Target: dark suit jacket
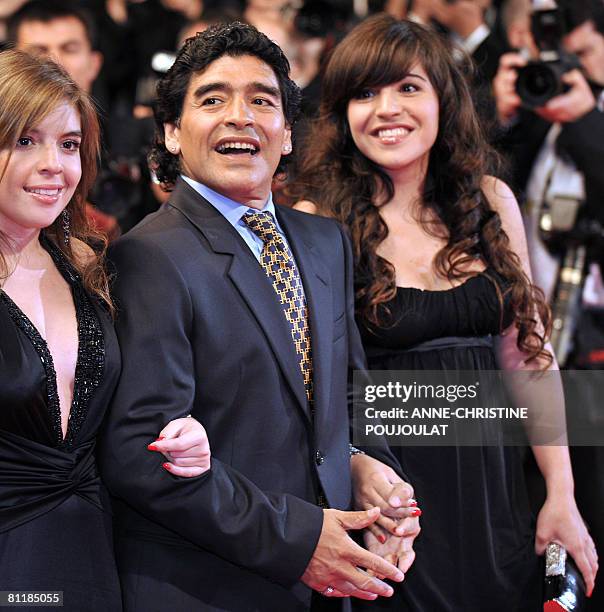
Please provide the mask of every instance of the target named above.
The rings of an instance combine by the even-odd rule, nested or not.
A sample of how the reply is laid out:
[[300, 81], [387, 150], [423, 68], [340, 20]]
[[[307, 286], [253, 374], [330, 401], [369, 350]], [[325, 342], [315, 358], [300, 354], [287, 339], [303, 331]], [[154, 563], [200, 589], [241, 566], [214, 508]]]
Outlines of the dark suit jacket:
[[[315, 415], [311, 418], [290, 333], [271, 283], [244, 241], [218, 211], [180, 179], [169, 202], [117, 242], [109, 254], [116, 271], [114, 293], [118, 306], [117, 330], [124, 358], [121, 379], [111, 408], [102, 444], [101, 463], [104, 479], [116, 499], [117, 556], [123, 584], [126, 610], [174, 610], [291, 611], [308, 609], [311, 591], [298, 581], [313, 554], [322, 526], [322, 511], [316, 504], [320, 485], [331, 507], [348, 509], [351, 499], [347, 389], [347, 368], [363, 368], [364, 358], [353, 316], [351, 248], [336, 222], [279, 207], [277, 214], [293, 252], [303, 281], [310, 315], [314, 369]], [[212, 447], [212, 470], [197, 479], [176, 478], [161, 468], [162, 456], [145, 449], [169, 420], [190, 414], [204, 424]], [[384, 447], [371, 453], [394, 466], [395, 462]]]
[[482, 85], [483, 81], [488, 87], [494, 78], [498, 70], [500, 57], [509, 50], [509, 46], [505, 38], [501, 36], [497, 30], [492, 30], [489, 34], [473, 52], [472, 57], [478, 71], [478, 80]]

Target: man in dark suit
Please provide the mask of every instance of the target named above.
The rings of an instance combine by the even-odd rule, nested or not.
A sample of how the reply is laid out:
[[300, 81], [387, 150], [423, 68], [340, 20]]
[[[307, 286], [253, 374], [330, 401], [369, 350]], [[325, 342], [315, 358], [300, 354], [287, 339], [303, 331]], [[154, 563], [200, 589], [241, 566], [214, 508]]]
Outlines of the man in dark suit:
[[[363, 368], [363, 355], [354, 321], [351, 254], [347, 240], [335, 222], [273, 206], [271, 195], [272, 177], [291, 148], [291, 128], [299, 103], [299, 91], [288, 75], [289, 66], [280, 49], [251, 26], [236, 23], [211, 29], [189, 40], [159, 86], [156, 113], [158, 135], [153, 161], [159, 181], [174, 188], [170, 201], [115, 244], [110, 255], [116, 269], [115, 294], [119, 312], [116, 324], [124, 358], [121, 380], [112, 405], [101, 451], [102, 474], [115, 498], [117, 556], [126, 610], [172, 610], [289, 611], [340, 607], [341, 598], [351, 596], [369, 599], [393, 594], [390, 586], [362, 570], [367, 568], [379, 577], [400, 581], [413, 558], [411, 543], [419, 531], [411, 488], [394, 472], [398, 467], [384, 445], [361, 454], [349, 446], [347, 371]], [[167, 472], [156, 476], [157, 454], [146, 450], [159, 424], [190, 413], [205, 425], [212, 445], [212, 469], [199, 479], [177, 479]], [[379, 521], [392, 532], [398, 526], [373, 507], [380, 503], [393, 517], [403, 519], [382, 553], [395, 551], [399, 568], [358, 546], [346, 533]], [[351, 474], [359, 512], [346, 512], [351, 504]], [[187, 465], [174, 452], [173, 463]], [[159, 440], [150, 449], [162, 448]]]
[[[559, 134], [555, 140], [556, 147], [563, 155], [567, 155], [586, 178], [586, 203], [591, 212], [599, 217], [604, 189], [604, 179], [600, 162], [604, 148], [604, 117], [602, 102], [602, 94], [604, 87], [604, 10], [596, 0], [558, 0], [567, 31], [560, 42], [563, 49], [579, 59], [582, 68], [568, 71], [563, 77], [565, 91], [549, 100], [544, 106], [530, 110], [526, 109], [516, 91], [517, 70], [526, 65], [527, 59], [519, 52], [502, 55], [493, 85], [499, 121], [506, 130], [500, 146], [512, 165], [514, 187], [524, 194], [547, 136], [554, 124], [559, 124]], [[519, 1], [514, 3], [517, 12], [508, 16], [508, 35], [512, 46], [537, 52], [530, 30], [531, 3]]]

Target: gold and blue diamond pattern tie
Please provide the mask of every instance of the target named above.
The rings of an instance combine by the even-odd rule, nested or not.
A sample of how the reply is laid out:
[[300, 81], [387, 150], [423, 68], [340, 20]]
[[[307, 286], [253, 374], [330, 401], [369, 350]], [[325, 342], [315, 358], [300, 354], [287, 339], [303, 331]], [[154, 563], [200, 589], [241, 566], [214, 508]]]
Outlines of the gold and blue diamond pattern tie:
[[313, 399], [312, 358], [307, 306], [301, 279], [291, 252], [277, 228], [271, 212], [258, 212], [256, 213], [246, 213], [242, 218], [246, 225], [263, 241], [263, 247], [260, 258], [260, 264], [269, 278], [278, 297], [290, 329], [305, 387], [307, 399], [310, 405]]

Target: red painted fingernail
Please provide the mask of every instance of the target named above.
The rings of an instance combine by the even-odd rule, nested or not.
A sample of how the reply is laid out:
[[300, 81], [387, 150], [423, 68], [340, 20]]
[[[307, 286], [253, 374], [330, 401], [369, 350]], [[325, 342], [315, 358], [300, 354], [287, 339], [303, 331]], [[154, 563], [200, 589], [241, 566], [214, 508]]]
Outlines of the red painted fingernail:
[[417, 500], [416, 500], [412, 498], [408, 500], [408, 505], [412, 507], [417, 506], [418, 504]]
[[169, 463], [166, 462], [162, 464], [162, 467], [167, 470], [170, 471], [171, 467], [170, 463]]
[[422, 515], [422, 513], [421, 509], [417, 508], [415, 508], [411, 511], [410, 515], [413, 517], [418, 517]]
[[381, 535], [378, 535], [378, 539], [383, 545], [386, 541], [386, 537], [382, 534], [379, 534]]
[[148, 451], [149, 450], [152, 451], [156, 451], [159, 449], [153, 444], [155, 443], [152, 443], [147, 446]]

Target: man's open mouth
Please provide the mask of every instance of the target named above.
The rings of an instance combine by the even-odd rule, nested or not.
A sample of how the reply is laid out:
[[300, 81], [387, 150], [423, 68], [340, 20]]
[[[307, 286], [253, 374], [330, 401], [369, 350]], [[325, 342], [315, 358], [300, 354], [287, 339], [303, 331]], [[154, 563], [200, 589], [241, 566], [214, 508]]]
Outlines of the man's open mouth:
[[239, 154], [239, 155], [248, 154], [253, 156], [258, 153], [259, 149], [256, 145], [248, 142], [234, 141], [227, 141], [229, 142], [224, 142], [218, 145], [215, 150], [219, 153], [224, 155]]

